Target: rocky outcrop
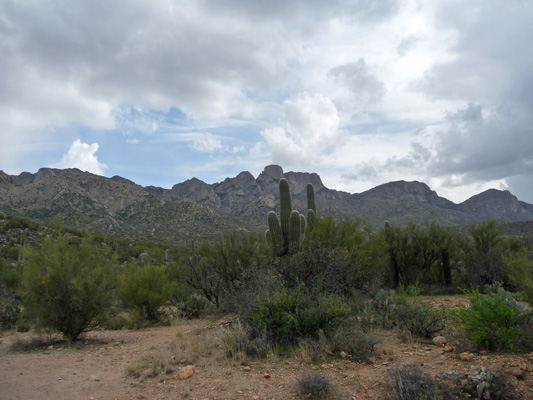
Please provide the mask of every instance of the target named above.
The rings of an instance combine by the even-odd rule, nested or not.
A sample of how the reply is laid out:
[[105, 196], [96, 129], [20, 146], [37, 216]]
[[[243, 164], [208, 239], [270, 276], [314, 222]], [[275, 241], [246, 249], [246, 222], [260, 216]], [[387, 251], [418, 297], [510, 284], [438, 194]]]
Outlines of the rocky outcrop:
[[409, 202], [421, 204], [429, 204], [447, 208], [452, 208], [456, 205], [448, 200], [439, 196], [436, 192], [432, 190], [424, 183], [416, 181], [411, 182], [401, 181], [396, 181], [380, 185], [358, 195], [362, 198], [380, 200], [393, 200], [397, 202], [405, 203]]
[[507, 190], [503, 191], [495, 189], [489, 189], [468, 199], [459, 205], [459, 209], [464, 212], [473, 214], [503, 222], [516, 221], [527, 219], [531, 219], [532, 211], [531, 205], [521, 202]]
[[240, 173], [234, 178], [227, 178], [222, 182], [213, 185], [214, 191], [219, 198], [222, 205], [229, 208], [241, 207], [249, 202], [253, 199], [261, 195], [262, 192], [260, 187], [251, 173], [246, 171]]
[[109, 234], [121, 234], [144, 238], [170, 240], [199, 235], [209, 236], [234, 228], [265, 229], [267, 212], [278, 209], [278, 184], [282, 176], [289, 181], [294, 209], [306, 214], [306, 187], [309, 182], [314, 186], [318, 214], [362, 219], [379, 228], [386, 219], [393, 224], [420, 223], [431, 220], [447, 226], [467, 225], [490, 219], [500, 222], [533, 221], [533, 205], [521, 202], [508, 191], [490, 190], [473, 197], [459, 205], [439, 196], [424, 183], [399, 181], [385, 184], [359, 194], [351, 194], [326, 188], [317, 173], [297, 172], [284, 172], [281, 166], [269, 165], [256, 178], [248, 170], [210, 185], [194, 177], [169, 189], [151, 186], [143, 187], [119, 176], [107, 178], [75, 169], [42, 168], [35, 174], [24, 172], [17, 176], [12, 176], [0, 171], [0, 208], [3, 212], [32, 218], [42, 222], [50, 222], [59, 216], [70, 227]]
[[173, 200], [182, 201], [188, 201], [211, 206], [219, 206], [221, 202], [219, 197], [213, 190], [212, 186], [196, 178], [193, 178], [181, 183], [174, 185], [171, 190], [171, 196]]

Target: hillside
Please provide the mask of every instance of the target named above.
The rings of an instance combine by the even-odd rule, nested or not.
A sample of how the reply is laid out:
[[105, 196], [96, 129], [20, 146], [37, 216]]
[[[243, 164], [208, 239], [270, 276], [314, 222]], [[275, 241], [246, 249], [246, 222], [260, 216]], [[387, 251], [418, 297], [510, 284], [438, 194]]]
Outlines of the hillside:
[[445, 226], [462, 226], [490, 219], [505, 223], [533, 220], [533, 205], [522, 202], [509, 192], [492, 189], [474, 196], [459, 205], [439, 196], [424, 183], [399, 181], [384, 184], [362, 193], [352, 194], [327, 188], [317, 173], [295, 172], [284, 172], [280, 166], [269, 165], [256, 178], [246, 171], [218, 183], [208, 184], [194, 177], [169, 189], [151, 186], [143, 187], [123, 177], [116, 176], [108, 178], [74, 169], [61, 169], [42, 168], [36, 173], [25, 172], [15, 177], [0, 171], [0, 210], [7, 215], [27, 217], [47, 224], [59, 220], [71, 228], [136, 239], [151, 239], [173, 242], [192, 237], [208, 237], [232, 228], [244, 228], [250, 230], [264, 229], [267, 211], [277, 210], [278, 184], [280, 177], [286, 177], [290, 184], [294, 208], [305, 211], [305, 190], [307, 183], [312, 183], [315, 189], [317, 206], [320, 214], [341, 217], [361, 218], [378, 228], [386, 219], [395, 224], [404, 224], [409, 221], [420, 222], [434, 220]]

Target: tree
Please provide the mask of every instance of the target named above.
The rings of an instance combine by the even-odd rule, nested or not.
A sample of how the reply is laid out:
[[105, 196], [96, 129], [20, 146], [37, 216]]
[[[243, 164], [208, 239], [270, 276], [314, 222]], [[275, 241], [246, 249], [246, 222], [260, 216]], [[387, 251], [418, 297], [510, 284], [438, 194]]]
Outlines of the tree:
[[498, 281], [503, 281], [505, 277], [505, 264], [503, 256], [501, 231], [496, 225], [495, 221], [488, 221], [475, 226], [471, 226], [469, 230], [471, 238], [471, 242], [463, 242], [463, 249], [464, 257], [469, 276], [468, 277], [471, 284], [481, 285], [492, 284]]
[[150, 321], [155, 321], [158, 317], [157, 313], [159, 309], [169, 298], [174, 287], [173, 283], [169, 282], [167, 276], [166, 272], [163, 266], [152, 266], [149, 262], [144, 265], [134, 265], [122, 275], [121, 293], [120, 294], [122, 300], [129, 310], [135, 312], [138, 317], [142, 320], [146, 319]]
[[437, 222], [432, 222], [422, 225], [410, 223], [404, 228], [386, 223], [381, 233], [388, 246], [390, 262], [390, 270], [391, 286], [396, 288], [399, 284], [406, 286], [412, 285], [421, 280], [429, 280], [431, 276], [431, 271], [440, 266], [445, 286], [450, 286], [452, 281], [450, 257], [454, 246], [454, 238], [450, 230], [442, 227]]
[[46, 239], [42, 245], [38, 247], [28, 248], [25, 253], [27, 264], [24, 268], [23, 275], [23, 298], [26, 314], [38, 325], [60, 331], [71, 341], [75, 340], [81, 333], [91, 328], [104, 316], [112, 298], [111, 291], [115, 286], [114, 272], [115, 260], [109, 249], [93, 247], [84, 240], [79, 244], [70, 244], [64, 239]]

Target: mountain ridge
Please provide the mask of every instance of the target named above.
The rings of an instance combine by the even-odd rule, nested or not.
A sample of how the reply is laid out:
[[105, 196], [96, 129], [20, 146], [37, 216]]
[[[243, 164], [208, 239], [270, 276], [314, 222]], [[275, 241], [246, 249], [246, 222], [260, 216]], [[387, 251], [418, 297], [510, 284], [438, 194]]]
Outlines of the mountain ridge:
[[317, 173], [285, 171], [279, 165], [269, 165], [255, 178], [248, 170], [211, 185], [193, 177], [168, 189], [152, 186], [143, 187], [124, 177], [116, 176], [109, 178], [74, 169], [41, 168], [35, 173], [24, 172], [18, 175], [9, 175], [0, 170], [0, 207], [4, 213], [29, 217], [48, 224], [59, 217], [68, 226], [78, 229], [151, 239], [177, 240], [197, 236], [212, 236], [234, 228], [256, 230], [265, 228], [267, 211], [278, 211], [278, 181], [283, 176], [289, 181], [294, 207], [304, 213], [306, 206], [305, 195], [307, 183], [312, 183], [315, 190], [317, 207], [320, 214], [338, 217], [361, 218], [378, 228], [386, 219], [395, 224], [433, 220], [448, 226], [467, 225], [489, 219], [502, 223], [533, 220], [533, 205], [520, 201], [508, 191], [490, 189], [457, 204], [439, 195], [423, 182], [396, 181], [383, 184], [360, 193], [349, 193], [327, 188]]

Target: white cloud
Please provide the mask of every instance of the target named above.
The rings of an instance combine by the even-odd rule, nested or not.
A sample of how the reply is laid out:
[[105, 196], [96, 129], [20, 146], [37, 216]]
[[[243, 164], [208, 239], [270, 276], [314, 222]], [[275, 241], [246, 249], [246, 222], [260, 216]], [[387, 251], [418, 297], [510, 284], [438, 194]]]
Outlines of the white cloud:
[[194, 150], [200, 152], [208, 153], [212, 154], [223, 149], [221, 140], [210, 133], [205, 133], [201, 137], [194, 140], [190, 147]]
[[76, 139], [72, 144], [68, 151], [61, 159], [58, 163], [51, 165], [51, 167], [58, 168], [76, 168], [99, 175], [104, 175], [104, 171], [108, 168], [106, 164], [99, 162], [95, 154], [99, 147], [98, 143], [89, 144], [85, 143], [82, 143], [80, 139]]
[[284, 103], [284, 112], [279, 126], [262, 130], [261, 135], [272, 150], [272, 161], [285, 166], [308, 165], [319, 165], [321, 157], [329, 153], [335, 148], [340, 146], [343, 133], [340, 129], [340, 120], [335, 106], [330, 99], [317, 93], [312, 95], [307, 93], [302, 93], [287, 99]]

